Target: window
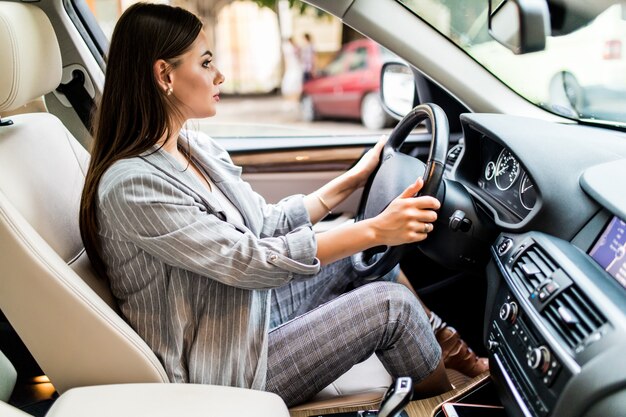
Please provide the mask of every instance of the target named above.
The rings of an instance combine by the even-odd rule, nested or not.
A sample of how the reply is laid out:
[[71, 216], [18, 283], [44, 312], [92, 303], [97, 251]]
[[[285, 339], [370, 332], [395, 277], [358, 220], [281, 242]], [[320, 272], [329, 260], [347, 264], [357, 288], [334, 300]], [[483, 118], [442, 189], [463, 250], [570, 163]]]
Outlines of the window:
[[350, 62], [350, 70], [353, 71], [363, 69], [367, 67], [367, 58], [368, 52], [367, 48], [363, 47], [358, 47], [355, 51]]
[[[359, 70], [367, 67], [368, 49], [363, 47], [348, 55], [341, 54], [343, 26], [338, 19], [325, 15], [309, 6], [302, 13], [299, 7], [289, 8], [287, 2], [279, 1], [278, 13], [269, 8], [261, 7], [254, 1], [240, 1], [206, 2], [211, 7], [218, 3], [218, 9], [200, 10], [192, 8], [195, 3], [189, 3], [184, 7], [193, 12], [203, 20], [205, 31], [212, 42], [215, 62], [226, 79], [220, 89], [222, 93], [217, 115], [210, 119], [194, 121], [194, 126], [212, 136], [296, 136], [336, 134], [370, 135], [379, 133], [362, 126], [359, 102], [367, 92], [358, 92], [347, 99], [355, 103], [345, 103], [340, 87], [325, 92], [319, 89], [315, 83], [325, 76], [338, 76], [349, 70]], [[289, 37], [293, 38], [297, 47], [303, 47], [305, 32], [311, 35], [315, 58], [315, 77], [311, 85], [303, 84], [300, 97], [282, 97], [281, 85], [286, 72], [286, 61], [283, 45]], [[116, 22], [121, 14], [135, 0], [74, 0], [77, 13], [95, 21], [99, 25], [104, 45], [101, 49], [106, 50]], [[350, 112], [342, 112], [321, 104], [323, 96], [354, 110]], [[307, 121], [302, 113], [306, 98], [313, 107], [316, 121]], [[331, 84], [336, 81], [326, 80]]]

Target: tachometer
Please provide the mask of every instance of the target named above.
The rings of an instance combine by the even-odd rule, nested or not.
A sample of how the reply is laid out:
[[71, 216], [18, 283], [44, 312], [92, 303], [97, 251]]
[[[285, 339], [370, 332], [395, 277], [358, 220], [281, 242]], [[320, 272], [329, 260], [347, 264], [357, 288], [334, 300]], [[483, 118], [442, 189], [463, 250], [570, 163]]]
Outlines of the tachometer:
[[519, 188], [519, 198], [521, 203], [527, 210], [531, 210], [534, 206], [536, 202], [537, 198], [537, 193], [534, 185], [526, 173], [524, 173], [521, 180]]
[[489, 161], [485, 168], [485, 170], [484, 175], [486, 180], [490, 181], [493, 177], [495, 173], [496, 169], [495, 163], [493, 161]]
[[498, 188], [503, 191], [509, 189], [518, 178], [520, 171], [520, 164], [508, 150], [503, 149], [498, 157], [496, 164], [495, 177], [495, 183]]

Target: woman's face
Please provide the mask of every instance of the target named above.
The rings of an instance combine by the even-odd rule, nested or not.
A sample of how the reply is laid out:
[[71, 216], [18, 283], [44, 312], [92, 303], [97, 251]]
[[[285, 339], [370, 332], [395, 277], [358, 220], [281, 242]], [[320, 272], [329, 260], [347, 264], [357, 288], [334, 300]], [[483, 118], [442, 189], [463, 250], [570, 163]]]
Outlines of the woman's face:
[[178, 65], [171, 71], [170, 75], [172, 94], [175, 97], [178, 109], [186, 119], [210, 117], [216, 115], [216, 104], [219, 100], [219, 85], [224, 81], [224, 77], [214, 65], [212, 55], [210, 51], [205, 32], [202, 30], [188, 51], [179, 58]]

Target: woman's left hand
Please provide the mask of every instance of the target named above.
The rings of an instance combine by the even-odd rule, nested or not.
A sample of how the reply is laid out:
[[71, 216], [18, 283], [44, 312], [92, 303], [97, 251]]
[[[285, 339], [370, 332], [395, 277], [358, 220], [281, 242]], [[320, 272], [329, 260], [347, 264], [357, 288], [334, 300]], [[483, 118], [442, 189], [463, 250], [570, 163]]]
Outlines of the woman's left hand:
[[378, 164], [382, 150], [388, 139], [389, 136], [383, 135], [379, 140], [374, 147], [367, 151], [354, 167], [351, 168], [348, 172], [351, 177], [355, 179], [355, 189], [363, 187], [367, 180]]

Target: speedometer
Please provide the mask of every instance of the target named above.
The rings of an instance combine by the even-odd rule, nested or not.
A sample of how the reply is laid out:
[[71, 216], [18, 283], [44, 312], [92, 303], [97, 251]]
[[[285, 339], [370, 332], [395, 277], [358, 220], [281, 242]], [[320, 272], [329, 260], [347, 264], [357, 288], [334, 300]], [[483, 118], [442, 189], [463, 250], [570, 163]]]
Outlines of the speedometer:
[[519, 188], [519, 198], [522, 205], [528, 210], [532, 210], [537, 200], [537, 192], [532, 182], [526, 173], [522, 177]]
[[503, 149], [497, 159], [495, 173], [495, 183], [498, 188], [503, 191], [509, 189], [518, 178], [520, 171], [520, 164], [508, 150]]

